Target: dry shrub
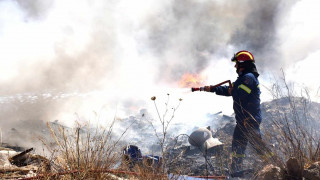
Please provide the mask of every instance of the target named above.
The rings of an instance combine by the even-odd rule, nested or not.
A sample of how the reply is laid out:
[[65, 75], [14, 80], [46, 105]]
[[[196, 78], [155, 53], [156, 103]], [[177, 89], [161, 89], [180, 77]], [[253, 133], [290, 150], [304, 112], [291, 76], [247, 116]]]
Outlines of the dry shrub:
[[162, 158], [163, 158], [163, 164], [161, 169], [163, 173], [167, 173], [168, 169], [167, 168], [169, 161], [167, 157], [168, 155], [168, 130], [175, 116], [176, 111], [179, 107], [182, 100], [181, 97], [179, 100], [177, 105], [170, 108], [169, 109], [170, 94], [167, 94], [167, 100], [165, 103], [165, 110], [163, 114], [161, 116], [156, 103], [156, 98], [155, 96], [151, 97], [151, 99], [154, 103], [155, 108], [158, 116], [158, 119], [161, 125], [161, 130], [157, 130], [152, 121], [148, 121], [152, 127], [152, 128], [160, 146]]
[[319, 139], [320, 135], [318, 130], [319, 126], [319, 104], [312, 101], [308, 91], [305, 87], [298, 96], [294, 89], [294, 84], [288, 84], [283, 73], [282, 83], [276, 83], [269, 89], [274, 98], [273, 103], [276, 107], [271, 107], [266, 115], [269, 119], [270, 123], [266, 134], [270, 143], [272, 143], [274, 147], [273, 149], [275, 153], [282, 160], [276, 165], [286, 167], [286, 162], [289, 158], [293, 157], [297, 159], [300, 167], [305, 167], [316, 161], [320, 161], [320, 143]]
[[77, 127], [72, 129], [64, 127], [60, 125], [54, 127], [48, 123], [47, 123], [53, 142], [49, 143], [44, 141], [43, 142], [51, 154], [52, 164], [52, 171], [55, 174], [46, 175], [49, 177], [59, 176], [59, 179], [68, 179], [72, 178], [81, 179], [110, 179], [111, 175], [106, 172], [112, 168], [114, 168], [120, 160], [119, 150], [119, 142], [125, 132], [117, 139], [114, 137], [112, 132], [114, 123], [108, 128], [101, 128], [91, 129], [89, 125], [82, 126], [78, 125]]

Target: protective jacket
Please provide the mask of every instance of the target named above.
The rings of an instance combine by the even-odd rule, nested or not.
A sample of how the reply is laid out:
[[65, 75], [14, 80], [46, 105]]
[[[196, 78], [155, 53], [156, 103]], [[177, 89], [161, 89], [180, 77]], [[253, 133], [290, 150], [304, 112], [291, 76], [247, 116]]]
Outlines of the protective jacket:
[[[246, 123], [250, 123], [250, 125], [254, 125], [258, 129], [262, 119], [261, 115], [260, 102], [260, 96], [261, 92], [259, 86], [259, 82], [256, 75], [251, 72], [244, 72], [239, 75], [237, 79], [233, 84], [233, 89], [231, 95], [233, 99], [233, 108], [235, 113], [235, 117], [238, 125], [246, 125]], [[228, 93], [229, 86], [220, 86], [210, 91], [215, 92], [217, 95], [230, 96], [229, 91]]]

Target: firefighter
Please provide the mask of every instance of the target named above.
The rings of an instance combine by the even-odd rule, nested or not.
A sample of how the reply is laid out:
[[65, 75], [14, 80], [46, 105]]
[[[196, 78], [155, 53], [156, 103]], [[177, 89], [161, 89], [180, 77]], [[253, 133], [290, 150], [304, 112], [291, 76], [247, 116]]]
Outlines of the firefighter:
[[243, 50], [236, 53], [232, 58], [232, 62], [235, 62], [235, 66], [238, 77], [236, 81], [232, 85], [232, 87], [226, 86], [219, 86], [217, 87], [205, 86], [203, 91], [214, 92], [218, 95], [227, 96], [232, 96], [233, 100], [233, 107], [235, 114], [236, 122], [236, 126], [234, 130], [232, 144], [232, 156], [231, 171], [232, 173], [240, 171], [242, 162], [245, 156], [245, 152], [248, 142], [252, 145], [259, 155], [264, 156], [265, 148], [266, 147], [261, 138], [260, 127], [259, 127], [262, 119], [261, 115], [260, 104], [260, 97], [261, 91], [260, 91], [258, 78], [259, 74], [255, 65], [255, 60], [253, 55], [248, 51]]

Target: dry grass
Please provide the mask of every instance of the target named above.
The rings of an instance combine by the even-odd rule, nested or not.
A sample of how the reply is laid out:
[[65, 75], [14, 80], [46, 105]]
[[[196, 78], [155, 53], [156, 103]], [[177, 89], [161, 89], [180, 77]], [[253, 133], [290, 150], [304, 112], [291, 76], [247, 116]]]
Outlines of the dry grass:
[[[53, 141], [53, 143], [43, 142], [51, 153], [52, 169], [54, 174], [48, 174], [44, 177], [48, 179], [114, 179], [118, 178], [105, 171], [115, 167], [121, 160], [119, 142], [121, 137], [116, 140], [113, 136], [113, 123], [109, 128], [105, 128], [90, 130], [90, 126], [81, 127], [79, 126], [73, 129], [67, 129], [61, 126], [57, 127], [52, 127], [49, 123], [48, 125]], [[276, 111], [271, 115], [276, 117], [270, 120], [272, 126], [265, 135], [267, 142], [271, 144], [276, 142], [272, 149], [272, 151], [277, 158], [276, 165], [286, 168], [286, 162], [290, 157], [294, 157], [298, 159], [302, 168], [308, 166], [313, 162], [320, 160], [320, 147], [319, 134], [314, 127], [312, 119], [315, 119], [310, 112], [311, 100], [306, 90], [304, 96], [300, 98], [293, 94], [293, 91], [286, 82], [284, 77], [284, 87], [278, 84], [274, 84], [270, 91], [275, 99], [287, 99], [289, 106], [285, 108], [281, 104], [277, 104]], [[132, 179], [168, 179], [168, 177], [162, 175], [168, 173], [168, 163], [176, 164], [176, 158], [172, 162], [168, 157], [168, 130], [180, 103], [171, 109], [171, 115], [168, 115], [169, 110], [168, 106], [169, 100], [169, 94], [168, 99], [165, 105], [165, 111], [161, 117], [157, 107], [155, 96], [152, 98], [161, 124], [161, 131], [157, 130], [154, 125], [150, 122], [160, 146], [163, 159], [163, 166], [155, 168], [144, 164], [135, 166], [134, 169], [129, 169], [123, 164], [123, 170], [132, 170], [137, 174], [126, 175], [122, 175], [123, 178]], [[218, 165], [221, 174], [225, 174], [224, 169], [226, 163], [230, 163], [229, 157], [225, 153], [214, 160], [217, 167]], [[179, 168], [174, 168], [176, 174], [181, 174], [184, 170], [179, 171]], [[265, 157], [265, 164], [270, 162], [270, 157]], [[297, 107], [298, 104], [303, 104], [303, 109]], [[261, 147], [263, 152], [266, 147]], [[171, 178], [176, 180], [176, 177]]]
[[129, 168], [128, 164], [125, 164], [125, 161], [121, 161], [122, 157], [120, 140], [131, 126], [131, 123], [120, 136], [116, 138], [113, 134], [113, 128], [115, 119], [108, 128], [98, 128], [90, 129], [89, 125], [82, 126], [78, 125], [77, 127], [72, 129], [47, 123], [47, 125], [51, 135], [51, 141], [41, 139], [43, 143], [47, 148], [51, 157], [50, 156], [51, 166], [51, 171], [37, 176], [46, 179], [117, 179], [120, 177], [126, 179], [168, 179], [168, 177], [163, 174], [163, 166], [153, 166], [144, 161], [140, 164], [138, 164], [133, 168]]
[[94, 130], [90, 129], [89, 125], [81, 127], [79, 125], [73, 129], [68, 129], [62, 126], [54, 127], [48, 123], [48, 127], [50, 131], [53, 142], [50, 143], [43, 141], [50, 153], [51, 153], [52, 169], [53, 174], [48, 175], [48, 177], [59, 176], [59, 179], [88, 179], [92, 178], [97, 179], [105, 179], [110, 176], [105, 171], [110, 169], [116, 166], [120, 159], [120, 156], [118, 152], [120, 152], [119, 146], [119, 142], [122, 137], [115, 139], [112, 132], [113, 128], [113, 124], [108, 128], [98, 128]]
[[[303, 167], [307, 167], [312, 163], [320, 160], [320, 143], [319, 139], [320, 135], [318, 130], [319, 124], [319, 109], [315, 108], [309, 94], [307, 89], [302, 90], [298, 96], [295, 92], [293, 84], [288, 84], [283, 74], [282, 84], [276, 83], [269, 89], [274, 98], [275, 107], [272, 108], [277, 110], [268, 113], [271, 122], [271, 126], [266, 134], [269, 140], [274, 146], [273, 151], [280, 159], [278, 166], [286, 167], [287, 160], [292, 157], [297, 159], [300, 167], [302, 167], [301, 172]], [[279, 100], [286, 101], [287, 106], [286, 106]]]

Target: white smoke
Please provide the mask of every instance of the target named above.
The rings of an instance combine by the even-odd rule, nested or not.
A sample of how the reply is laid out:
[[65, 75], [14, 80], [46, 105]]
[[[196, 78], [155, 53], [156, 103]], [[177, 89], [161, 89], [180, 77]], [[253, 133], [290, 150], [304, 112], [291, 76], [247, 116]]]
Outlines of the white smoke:
[[319, 33], [320, 27], [320, 23], [316, 20], [319, 16], [318, 10], [320, 7], [320, 2], [311, 0], [298, 1], [289, 11], [283, 13], [283, 17], [279, 23], [279, 28], [277, 35], [279, 38], [279, 47], [281, 54], [281, 58], [280, 60], [285, 62], [284, 70], [288, 80], [294, 83], [297, 89], [301, 89], [308, 88], [311, 98], [316, 101], [319, 101], [319, 96], [318, 91], [320, 84], [317, 78], [320, 74], [317, 66], [320, 52], [320, 37]]
[[[266, 76], [270, 74], [279, 75], [280, 68], [284, 69], [290, 80], [302, 83], [315, 91], [320, 86], [315, 79], [318, 67], [306, 64], [316, 64], [320, 45], [319, 30], [320, 26], [317, 17], [319, 4], [316, 0], [286, 1], [273, 1], [233, 0], [229, 1], [211, 0], [165, 0], [161, 1], [153, 0], [107, 0], [86, 1], [82, 0], [63, 1], [53, 0], [44, 2], [39, 0], [1, 0], [0, 5], [0, 83], [1, 87], [0, 94], [1, 98], [13, 97], [15, 104], [10, 100], [3, 102], [3, 106], [14, 108], [1, 114], [1, 126], [11, 127], [21, 120], [31, 120], [52, 121], [57, 119], [67, 125], [72, 125], [75, 120], [90, 120], [96, 123], [105, 123], [116, 117], [126, 118], [144, 109], [157, 116], [150, 97], [155, 95], [161, 112], [167, 97], [166, 93], [170, 93], [170, 102], [175, 103], [180, 98], [184, 99], [175, 117], [175, 122], [185, 124], [186, 129], [207, 123], [207, 115], [222, 111], [226, 114], [232, 114], [232, 99], [207, 93], [187, 93], [188, 90], [179, 88], [179, 81], [184, 73], [202, 74], [207, 77], [205, 84], [215, 84], [229, 79], [234, 81], [237, 76], [230, 59], [236, 51], [246, 49], [252, 51], [256, 59], [261, 83], [266, 85], [270, 83]], [[37, 100], [29, 104], [18, 102], [16, 98], [28, 99], [29, 96], [37, 96]], [[262, 100], [269, 100], [267, 89], [262, 89]], [[93, 112], [100, 114], [98, 120]], [[49, 94], [50, 100], [42, 95]]]

